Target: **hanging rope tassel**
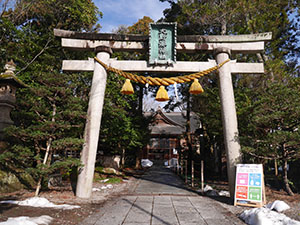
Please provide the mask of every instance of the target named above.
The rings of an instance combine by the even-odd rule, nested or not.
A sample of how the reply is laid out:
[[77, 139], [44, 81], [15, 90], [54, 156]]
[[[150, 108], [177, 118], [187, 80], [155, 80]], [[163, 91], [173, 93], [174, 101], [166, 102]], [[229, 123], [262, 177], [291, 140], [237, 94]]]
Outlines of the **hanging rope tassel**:
[[193, 94], [200, 94], [204, 92], [204, 91], [201, 85], [198, 80], [199, 79], [194, 79], [194, 81], [191, 86], [189, 90], [190, 93]]
[[169, 99], [168, 94], [164, 86], [160, 86], [160, 87], [157, 93], [155, 100], [158, 101], [162, 102], [163, 101], [168, 101]]
[[126, 79], [126, 80], [121, 90], [121, 93], [123, 94], [130, 95], [128, 94], [133, 94], [134, 92], [133, 87], [130, 81], [130, 79]]

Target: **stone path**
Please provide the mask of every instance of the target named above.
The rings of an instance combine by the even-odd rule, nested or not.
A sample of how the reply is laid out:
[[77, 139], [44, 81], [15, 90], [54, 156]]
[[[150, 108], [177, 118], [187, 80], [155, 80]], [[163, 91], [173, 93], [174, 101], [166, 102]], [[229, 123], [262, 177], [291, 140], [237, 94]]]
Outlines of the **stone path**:
[[219, 204], [209, 198], [197, 195], [197, 194], [186, 189], [180, 179], [168, 169], [160, 167], [154, 167], [141, 178], [136, 186], [129, 195], [122, 196], [107, 203], [100, 211], [100, 213], [95, 214], [85, 219], [81, 224], [84, 225], [203, 225], [218, 225], [245, 224]]
[[188, 190], [184, 185], [184, 184], [180, 178], [173, 173], [170, 169], [159, 166], [154, 166], [151, 170], [144, 175], [139, 181], [137, 187], [134, 192], [137, 194], [143, 194], [164, 195], [168, 194], [179, 195], [198, 195]]

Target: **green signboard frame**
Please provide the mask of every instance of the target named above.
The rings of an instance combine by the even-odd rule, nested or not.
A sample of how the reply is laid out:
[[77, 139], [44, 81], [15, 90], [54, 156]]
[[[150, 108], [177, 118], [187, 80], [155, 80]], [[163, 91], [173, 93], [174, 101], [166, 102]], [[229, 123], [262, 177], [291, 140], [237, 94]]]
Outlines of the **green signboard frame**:
[[155, 64], [170, 65], [176, 63], [176, 44], [177, 28], [177, 24], [175, 23], [150, 23], [149, 26], [149, 31], [150, 29], [149, 36], [149, 64]]

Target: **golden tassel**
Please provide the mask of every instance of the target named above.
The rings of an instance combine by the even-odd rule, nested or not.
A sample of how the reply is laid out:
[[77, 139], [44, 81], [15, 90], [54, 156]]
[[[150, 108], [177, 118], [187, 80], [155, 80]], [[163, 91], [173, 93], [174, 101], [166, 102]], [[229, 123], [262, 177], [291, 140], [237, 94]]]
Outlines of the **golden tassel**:
[[193, 94], [200, 94], [204, 92], [204, 91], [201, 85], [198, 80], [199, 79], [194, 79], [194, 81], [191, 86], [189, 90], [190, 93]]
[[133, 87], [130, 81], [130, 79], [126, 79], [126, 80], [121, 90], [122, 95], [123, 94], [127, 94], [127, 95], [135, 93], [134, 92]]
[[164, 101], [168, 101], [169, 99], [168, 94], [164, 86], [160, 86], [160, 87], [157, 93], [155, 100], [158, 101], [162, 101], [160, 102]]

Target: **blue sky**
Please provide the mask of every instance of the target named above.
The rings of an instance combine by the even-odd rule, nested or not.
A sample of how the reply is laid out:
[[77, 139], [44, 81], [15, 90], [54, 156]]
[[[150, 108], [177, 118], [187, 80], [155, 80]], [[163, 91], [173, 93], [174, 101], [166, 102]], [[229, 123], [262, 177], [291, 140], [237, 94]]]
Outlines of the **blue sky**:
[[[131, 26], [137, 22], [137, 21], [145, 16], [147, 16], [156, 21], [163, 17], [163, 12], [165, 8], [170, 8], [170, 4], [166, 2], [163, 3], [158, 0], [92, 0], [103, 14], [103, 18], [100, 19], [99, 22], [102, 27], [100, 31], [102, 33], [108, 33], [112, 32], [112, 30], [117, 28], [121, 25]], [[158, 102], [154, 100], [156, 98], [149, 95], [144, 96], [144, 110], [147, 111], [151, 108], [156, 109], [158, 106], [163, 107], [167, 102]], [[174, 91], [169, 91], [169, 96], [174, 95]]]
[[114, 29], [121, 25], [125, 25], [130, 26], [137, 22], [137, 21], [145, 16], [152, 18], [155, 22], [163, 16], [163, 10], [170, 7], [169, 3], [165, 2], [163, 3], [158, 0], [95, 0], [93, 1], [99, 9], [103, 14], [103, 18], [98, 21], [102, 27], [101, 32], [105, 32], [109, 33]]

